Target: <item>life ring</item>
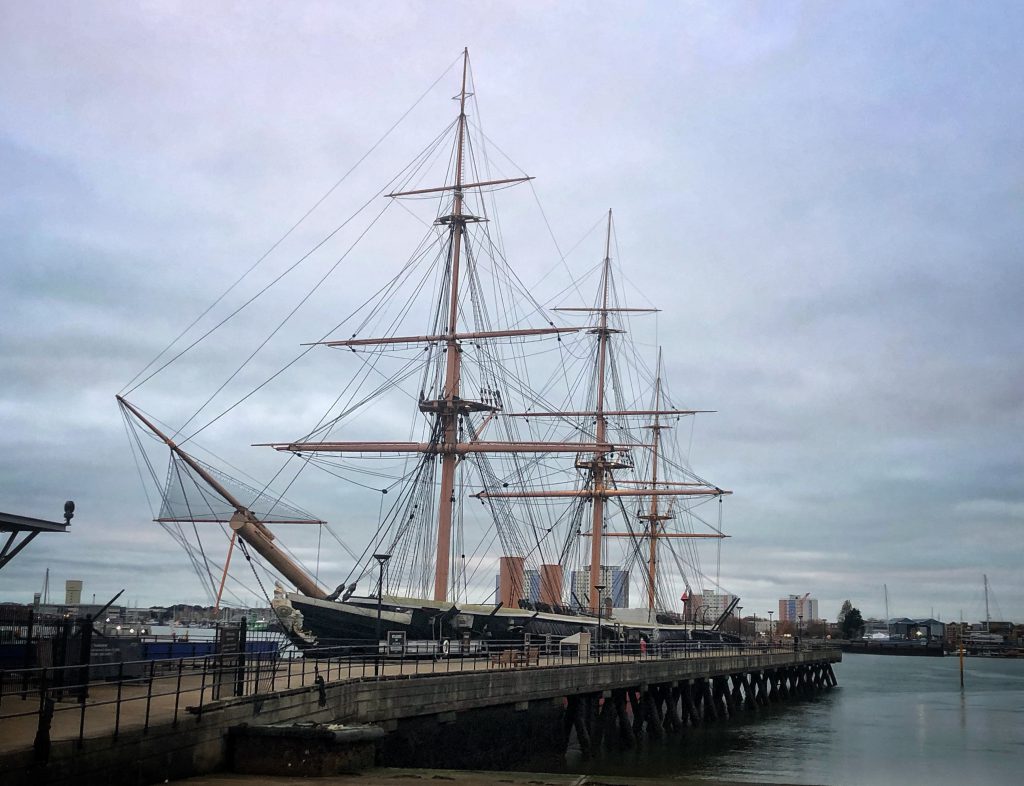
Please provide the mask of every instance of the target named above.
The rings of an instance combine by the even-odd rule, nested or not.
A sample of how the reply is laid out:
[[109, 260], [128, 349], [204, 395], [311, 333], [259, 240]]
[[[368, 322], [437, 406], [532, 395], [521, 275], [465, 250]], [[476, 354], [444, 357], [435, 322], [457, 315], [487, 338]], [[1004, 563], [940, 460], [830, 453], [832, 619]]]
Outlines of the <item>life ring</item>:
[[448, 656], [450, 652], [450, 639], [443, 639], [441, 643], [441, 652], [443, 656]]

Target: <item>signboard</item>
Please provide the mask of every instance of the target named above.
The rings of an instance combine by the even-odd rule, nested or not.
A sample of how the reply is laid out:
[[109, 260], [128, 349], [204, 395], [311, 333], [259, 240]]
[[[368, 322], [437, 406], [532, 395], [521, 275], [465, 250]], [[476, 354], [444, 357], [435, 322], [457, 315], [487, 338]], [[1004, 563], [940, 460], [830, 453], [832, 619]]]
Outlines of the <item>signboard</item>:
[[216, 646], [218, 658], [214, 675], [213, 692], [213, 699], [220, 699], [224, 694], [231, 695], [241, 695], [244, 682], [244, 657], [245, 637], [241, 626], [225, 626], [217, 629]]
[[406, 646], [406, 637], [407, 635], [405, 631], [387, 631], [387, 653], [393, 655], [400, 655], [404, 654]]

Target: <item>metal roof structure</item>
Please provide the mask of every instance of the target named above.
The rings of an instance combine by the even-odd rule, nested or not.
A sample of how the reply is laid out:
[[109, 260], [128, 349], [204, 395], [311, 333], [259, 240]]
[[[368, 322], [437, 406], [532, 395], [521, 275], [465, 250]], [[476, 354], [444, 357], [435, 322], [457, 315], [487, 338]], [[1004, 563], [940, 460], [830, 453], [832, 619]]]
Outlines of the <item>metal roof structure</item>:
[[[74, 503], [69, 501], [65, 503], [64, 522], [55, 522], [18, 515], [0, 512], [0, 533], [7, 533], [8, 537], [0, 552], [0, 570], [4, 567], [19, 553], [39, 534], [43, 532], [66, 532], [74, 512]], [[19, 534], [23, 537], [18, 540]]]

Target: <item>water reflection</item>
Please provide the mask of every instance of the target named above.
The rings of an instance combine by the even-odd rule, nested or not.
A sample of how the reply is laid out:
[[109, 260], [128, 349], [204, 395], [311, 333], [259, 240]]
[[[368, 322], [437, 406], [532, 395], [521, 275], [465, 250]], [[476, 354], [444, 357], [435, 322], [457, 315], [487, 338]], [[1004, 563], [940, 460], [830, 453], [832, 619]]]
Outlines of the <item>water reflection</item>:
[[971, 660], [966, 669], [966, 688], [960, 692], [958, 659], [851, 655], [836, 669], [840, 687], [811, 699], [756, 711], [751, 718], [669, 736], [658, 742], [646, 740], [636, 750], [605, 753], [585, 760], [578, 750], [570, 750], [566, 758], [567, 771], [584, 774], [711, 777], [743, 782], [806, 784], [852, 784], [905, 783], [932, 786], [1018, 782], [1024, 746], [1024, 661]]

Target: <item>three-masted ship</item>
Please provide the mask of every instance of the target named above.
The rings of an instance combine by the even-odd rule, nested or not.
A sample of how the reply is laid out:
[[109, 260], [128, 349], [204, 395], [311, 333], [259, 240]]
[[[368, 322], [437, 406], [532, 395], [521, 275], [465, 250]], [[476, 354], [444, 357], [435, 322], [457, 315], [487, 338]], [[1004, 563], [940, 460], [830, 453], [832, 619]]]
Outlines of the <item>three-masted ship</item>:
[[[421, 247], [362, 314], [356, 330], [349, 337], [318, 340], [315, 348], [341, 350], [354, 361], [355, 381], [345, 400], [302, 438], [261, 445], [335, 474], [385, 478], [377, 522], [350, 575], [331, 592], [279, 544], [268, 525], [321, 521], [261, 489], [239, 483], [191, 454], [125, 395], [117, 397], [127, 419], [171, 449], [171, 462], [158, 521], [229, 523], [232, 543], [259, 555], [293, 590], [274, 601], [278, 613], [288, 617], [296, 642], [316, 645], [378, 639], [383, 631], [401, 631], [414, 641], [456, 638], [506, 639], [526, 635], [566, 636], [585, 631], [625, 640], [686, 638], [693, 622], [667, 610], [681, 579], [690, 593], [683, 566], [665, 557], [673, 543], [725, 537], [718, 524], [696, 531], [692, 507], [731, 493], [699, 477], [669, 450], [668, 428], [698, 411], [672, 407], [665, 394], [661, 357], [625, 391], [623, 369], [640, 358], [625, 340], [629, 320], [655, 311], [623, 304], [612, 263], [613, 218], [609, 210], [594, 300], [551, 309], [540, 304], [505, 258], [491, 206], [493, 192], [530, 181], [529, 176], [495, 177], [478, 164], [470, 114], [469, 58], [463, 52], [457, 116], [448, 129], [447, 162], [445, 183], [419, 184], [427, 155], [406, 172], [405, 185], [386, 193], [390, 200], [432, 200], [436, 207]], [[395, 411], [384, 399], [397, 390], [415, 406], [407, 440], [337, 439], [339, 432], [366, 433], [353, 423], [366, 410]], [[644, 586], [645, 604], [639, 614], [615, 607], [618, 577], [610, 569], [612, 544], [619, 544]], [[466, 535], [472, 517], [486, 534], [471, 548]], [[407, 333], [402, 326], [425, 311], [427, 328]], [[497, 549], [499, 576], [492, 593], [485, 589]], [[375, 474], [364, 466], [375, 459], [387, 468]], [[409, 282], [418, 282], [410, 299], [399, 293]], [[194, 489], [201, 489], [203, 505], [194, 504]]]

